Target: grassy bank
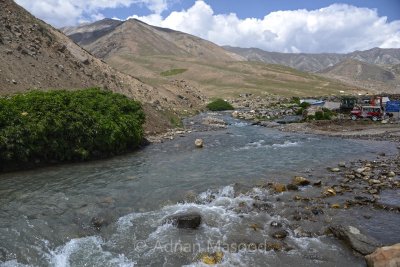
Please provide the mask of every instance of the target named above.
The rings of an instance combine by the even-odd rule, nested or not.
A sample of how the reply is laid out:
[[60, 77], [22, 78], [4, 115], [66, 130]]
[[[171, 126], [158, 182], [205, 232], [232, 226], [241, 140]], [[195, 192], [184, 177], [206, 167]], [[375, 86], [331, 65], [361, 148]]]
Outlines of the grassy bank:
[[145, 116], [140, 103], [121, 95], [95, 88], [73, 91], [37, 91], [0, 98], [0, 171], [38, 164], [61, 162], [81, 161], [106, 157], [118, 154], [134, 149], [141, 143], [143, 136], [143, 130], [142, 126], [145, 120]]

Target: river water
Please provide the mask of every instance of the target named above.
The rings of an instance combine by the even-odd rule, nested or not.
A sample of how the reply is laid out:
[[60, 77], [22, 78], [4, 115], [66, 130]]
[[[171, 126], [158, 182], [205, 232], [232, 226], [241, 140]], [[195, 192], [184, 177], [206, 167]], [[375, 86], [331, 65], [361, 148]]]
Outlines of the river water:
[[[233, 250], [224, 245], [239, 243], [245, 240], [261, 243], [268, 239], [269, 223], [273, 220], [286, 220], [268, 212], [242, 214], [234, 209], [239, 205], [252, 202], [255, 197], [268, 199], [268, 192], [255, 189], [252, 197], [235, 194], [232, 184], [236, 182], [252, 186], [265, 179], [287, 181], [300, 172], [318, 172], [322, 167], [334, 166], [340, 161], [375, 157], [379, 152], [396, 153], [385, 143], [359, 141], [308, 135], [283, 133], [273, 129], [250, 125], [222, 114], [213, 114], [229, 122], [228, 128], [216, 131], [198, 132], [159, 144], [153, 144], [139, 151], [110, 159], [79, 164], [71, 164], [0, 175], [0, 266], [179, 266], [186, 265], [201, 266], [196, 257], [201, 252], [222, 250], [224, 254], [222, 266], [363, 266], [365, 261], [355, 256], [338, 241], [328, 236], [313, 238], [296, 238], [291, 232], [286, 239], [293, 249], [287, 252], [279, 252], [260, 250]], [[195, 211], [201, 213], [204, 221], [198, 230], [175, 229], [171, 224], [161, 225], [165, 216], [184, 211]], [[101, 229], [92, 228], [92, 217], [101, 218], [106, 222]], [[182, 202], [186, 195], [199, 194], [198, 201], [194, 203]], [[204, 139], [205, 147], [201, 149], [194, 148], [194, 140], [199, 137]], [[247, 226], [253, 223], [261, 225], [264, 230], [256, 231]]]

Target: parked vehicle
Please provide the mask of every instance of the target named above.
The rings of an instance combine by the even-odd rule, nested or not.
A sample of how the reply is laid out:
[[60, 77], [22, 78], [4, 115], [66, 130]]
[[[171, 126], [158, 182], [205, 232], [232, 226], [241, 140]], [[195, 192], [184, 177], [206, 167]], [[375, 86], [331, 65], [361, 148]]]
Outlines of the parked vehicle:
[[351, 112], [351, 118], [352, 120], [356, 120], [360, 118], [369, 118], [374, 121], [376, 121], [382, 119], [384, 113], [383, 112], [382, 108], [379, 106], [355, 106]]
[[345, 111], [347, 111], [352, 110], [357, 103], [357, 98], [352, 96], [343, 96], [341, 99], [340, 110]]

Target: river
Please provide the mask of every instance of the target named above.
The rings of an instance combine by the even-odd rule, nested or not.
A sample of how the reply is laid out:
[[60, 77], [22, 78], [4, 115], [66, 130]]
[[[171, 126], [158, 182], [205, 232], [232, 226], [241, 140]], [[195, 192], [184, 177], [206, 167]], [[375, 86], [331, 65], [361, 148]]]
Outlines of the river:
[[[344, 139], [281, 132], [272, 129], [251, 125], [222, 114], [216, 114], [230, 123], [228, 127], [217, 131], [197, 132], [163, 143], [150, 145], [139, 151], [110, 159], [77, 164], [69, 164], [0, 175], [0, 266], [165, 266], [200, 265], [195, 256], [207, 249], [224, 251], [223, 266], [364, 266], [363, 259], [355, 256], [338, 241], [329, 236], [296, 238], [291, 232], [286, 239], [293, 249], [287, 252], [248, 250], [232, 251], [221, 246], [249, 239], [262, 241], [267, 238], [271, 220], [286, 220], [268, 212], [241, 214], [234, 209], [241, 203], [249, 203], [254, 197], [235, 194], [232, 185], [237, 182], [252, 186], [266, 179], [287, 182], [298, 172], [315, 173], [328, 166], [335, 166], [338, 162], [364, 158], [372, 158], [383, 151], [388, 154], [396, 152], [386, 143]], [[169, 224], [161, 225], [166, 216], [183, 211], [195, 211], [201, 213], [204, 221], [198, 230], [178, 230]], [[105, 219], [104, 227], [98, 229], [92, 228], [93, 217]], [[199, 194], [197, 203], [182, 202], [185, 196]], [[193, 142], [197, 138], [204, 138], [205, 145], [203, 149], [196, 149]], [[252, 193], [268, 199], [268, 192], [256, 189]], [[263, 231], [251, 230], [248, 225], [256, 223], [263, 226]]]

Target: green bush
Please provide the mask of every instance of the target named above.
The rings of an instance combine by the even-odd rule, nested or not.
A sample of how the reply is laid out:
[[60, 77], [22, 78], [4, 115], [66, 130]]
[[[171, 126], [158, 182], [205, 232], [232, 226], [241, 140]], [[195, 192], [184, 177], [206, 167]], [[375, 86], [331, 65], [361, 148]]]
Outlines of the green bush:
[[212, 111], [217, 111], [232, 110], [234, 109], [232, 105], [226, 101], [222, 99], [216, 99], [207, 105], [207, 108]]
[[142, 125], [146, 119], [140, 104], [122, 95], [94, 88], [75, 91], [51, 91], [45, 92], [37, 91], [0, 98], [0, 162], [7, 164], [31, 163], [36, 161], [47, 162], [79, 161], [110, 156], [130, 150], [136, 147], [140, 144], [143, 137]]
[[324, 118], [324, 112], [322, 111], [316, 111], [315, 114], [315, 120], [323, 120]]
[[291, 103], [295, 104], [300, 105], [300, 98], [298, 97], [292, 97], [291, 102]]
[[311, 104], [307, 102], [302, 102], [299, 106], [303, 108], [303, 109], [307, 109], [310, 105], [311, 107]]

